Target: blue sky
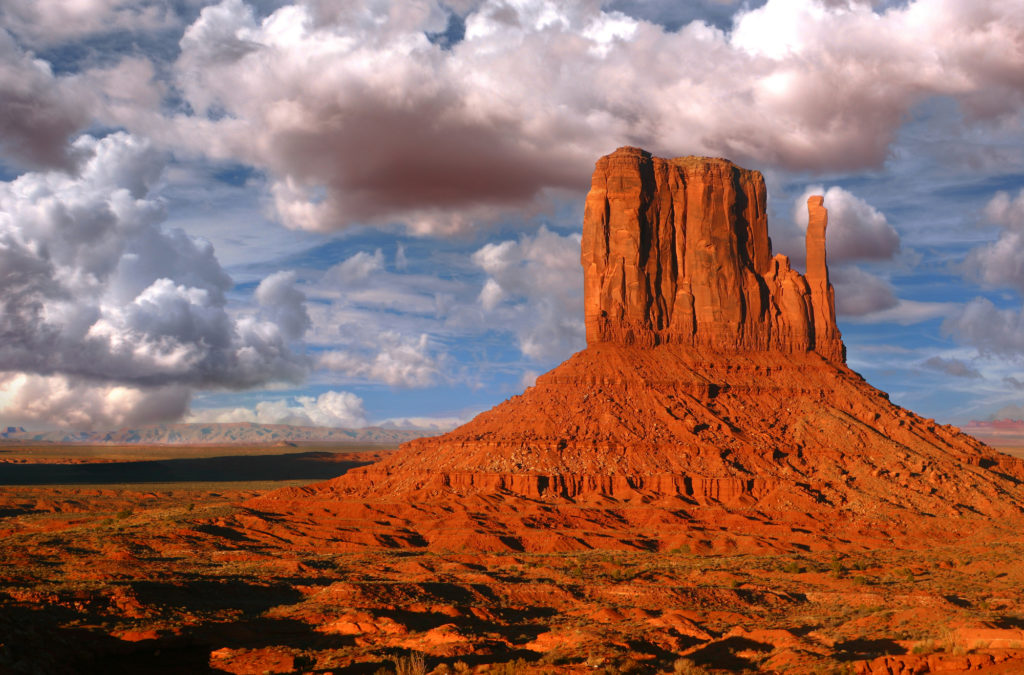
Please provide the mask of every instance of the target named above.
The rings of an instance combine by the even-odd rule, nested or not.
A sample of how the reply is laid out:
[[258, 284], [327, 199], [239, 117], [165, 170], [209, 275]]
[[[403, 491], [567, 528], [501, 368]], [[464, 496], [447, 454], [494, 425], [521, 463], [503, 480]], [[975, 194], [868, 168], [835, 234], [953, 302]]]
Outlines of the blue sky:
[[1024, 414], [1024, 50], [1024, 12], [1018, 0], [882, 2], [811, 0], [732, 2], [481, 0], [387, 2], [139, 0], [11, 0], [0, 11], [0, 424], [32, 427], [108, 427], [176, 420], [258, 421], [351, 426], [385, 423], [428, 428], [450, 426], [518, 392], [584, 344], [578, 251], [583, 202], [594, 160], [624, 144], [638, 145], [660, 155], [719, 155], [764, 172], [769, 190], [769, 227], [775, 248], [802, 266], [802, 205], [810, 191], [824, 193], [830, 213], [829, 257], [850, 365], [897, 402], [947, 423]]

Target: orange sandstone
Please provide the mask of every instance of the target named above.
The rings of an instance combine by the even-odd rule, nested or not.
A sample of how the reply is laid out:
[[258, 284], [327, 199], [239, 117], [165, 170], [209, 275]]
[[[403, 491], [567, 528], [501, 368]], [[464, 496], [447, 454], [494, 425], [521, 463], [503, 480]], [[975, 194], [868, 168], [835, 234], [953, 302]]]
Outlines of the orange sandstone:
[[585, 210], [582, 247], [587, 348], [536, 381], [536, 385], [445, 435], [408, 442], [393, 456], [316, 487], [278, 492], [249, 504], [257, 511], [308, 515], [302, 536], [329, 538], [338, 549], [374, 545], [480, 549], [670, 548], [681, 545], [711, 550], [870, 547], [897, 540], [910, 546], [998, 530], [1024, 515], [1024, 470], [1020, 461], [995, 451], [967, 435], [899, 407], [846, 366], [825, 255], [827, 212], [820, 196], [808, 200], [807, 275], [794, 271], [785, 256], [771, 254], [763, 176], [721, 159], [692, 157], [664, 160], [635, 148], [623, 148], [598, 160]]

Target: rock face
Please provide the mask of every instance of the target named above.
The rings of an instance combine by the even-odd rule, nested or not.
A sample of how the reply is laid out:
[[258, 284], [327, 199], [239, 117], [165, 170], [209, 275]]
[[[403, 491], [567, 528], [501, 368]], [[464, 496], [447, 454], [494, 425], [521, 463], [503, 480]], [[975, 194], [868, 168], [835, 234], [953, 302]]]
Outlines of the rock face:
[[588, 345], [608, 342], [640, 345], [679, 344], [723, 352], [779, 351], [804, 352], [812, 350], [835, 362], [844, 360], [825, 259], [824, 238], [828, 218], [820, 196], [809, 200], [808, 273], [806, 279], [790, 267], [787, 257], [772, 254], [767, 229], [765, 184], [760, 172], [743, 169], [724, 159], [689, 157], [666, 160], [627, 146], [598, 161], [586, 203], [581, 260], [584, 270], [584, 301]]
[[999, 529], [1024, 520], [1024, 470], [1021, 461], [999, 453], [954, 428], [925, 419], [895, 405], [846, 366], [825, 256], [826, 211], [820, 196], [808, 200], [807, 276], [792, 269], [784, 256], [773, 256], [767, 229], [762, 175], [717, 158], [658, 159], [636, 148], [623, 148], [598, 161], [586, 205], [582, 256], [588, 347], [536, 381], [536, 385], [442, 436], [408, 442], [395, 455], [319, 486], [276, 493], [250, 504], [267, 528], [266, 513], [292, 514], [291, 522], [316, 522], [330, 529], [333, 545], [552, 550], [579, 548], [671, 548], [685, 544], [720, 550], [860, 547], [895, 541], [915, 546]]

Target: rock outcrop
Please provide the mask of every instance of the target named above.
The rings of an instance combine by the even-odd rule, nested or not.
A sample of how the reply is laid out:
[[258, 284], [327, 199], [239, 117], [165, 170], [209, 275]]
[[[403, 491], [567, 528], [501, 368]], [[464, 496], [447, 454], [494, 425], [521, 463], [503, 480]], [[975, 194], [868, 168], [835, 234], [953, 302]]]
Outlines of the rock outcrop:
[[720, 159], [692, 158], [665, 160], [625, 147], [598, 161], [586, 207], [581, 260], [584, 267], [587, 348], [536, 381], [536, 385], [442, 436], [409, 442], [387, 459], [316, 487], [280, 492], [250, 504], [259, 514], [287, 512], [331, 529], [334, 547], [371, 545], [543, 550], [596, 547], [664, 549], [695, 542], [717, 550], [874, 546], [894, 540], [916, 545], [1000, 528], [1024, 517], [1024, 470], [1020, 461], [995, 451], [955, 429], [918, 416], [895, 405], [846, 366], [825, 256], [826, 211], [820, 196], [808, 200], [807, 275], [794, 271], [785, 256], [773, 256], [767, 230], [765, 185], [761, 175]]
[[820, 197], [811, 197], [808, 233], [808, 274], [806, 279], [791, 268], [787, 257], [772, 254], [767, 228], [765, 182], [760, 172], [743, 169], [724, 159], [689, 157], [666, 160], [627, 146], [598, 161], [586, 202], [581, 260], [584, 270], [584, 303], [588, 345], [608, 342], [640, 345], [677, 344], [724, 352], [778, 351], [801, 352], [813, 350], [832, 361], [844, 361], [825, 260], [824, 238], [827, 216]]

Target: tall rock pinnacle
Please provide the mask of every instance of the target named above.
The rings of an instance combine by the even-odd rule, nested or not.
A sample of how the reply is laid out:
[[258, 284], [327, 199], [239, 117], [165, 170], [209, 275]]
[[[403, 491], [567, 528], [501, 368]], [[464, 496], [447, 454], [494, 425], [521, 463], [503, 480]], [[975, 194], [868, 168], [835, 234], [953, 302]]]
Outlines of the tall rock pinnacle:
[[784, 255], [772, 256], [766, 216], [766, 188], [760, 172], [743, 169], [724, 159], [697, 157], [662, 159], [636, 148], [623, 147], [597, 161], [586, 203], [581, 259], [584, 269], [584, 301], [588, 345], [606, 342], [647, 346], [670, 343], [701, 347], [722, 352], [772, 351], [795, 352], [816, 351], [829, 360], [843, 361], [844, 351], [835, 321], [834, 302], [824, 257], [824, 233], [827, 216], [820, 196], [811, 211], [812, 225], [808, 230], [808, 274], [806, 279], [793, 269]]
[[830, 283], [825, 250], [825, 234], [827, 226], [827, 211], [823, 205], [823, 196], [815, 195], [808, 198], [808, 225], [806, 235], [807, 264], [806, 281], [810, 288], [813, 311], [814, 350], [832, 360], [845, 359], [845, 350], [835, 322], [834, 290]]

